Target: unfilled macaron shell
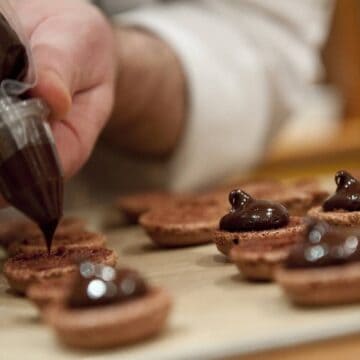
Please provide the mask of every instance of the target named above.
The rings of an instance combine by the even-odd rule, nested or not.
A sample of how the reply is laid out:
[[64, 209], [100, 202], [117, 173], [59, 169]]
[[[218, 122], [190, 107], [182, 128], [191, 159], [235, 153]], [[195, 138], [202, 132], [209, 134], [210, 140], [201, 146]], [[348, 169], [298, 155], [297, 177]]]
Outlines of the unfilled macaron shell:
[[13, 290], [19, 293], [25, 293], [29, 285], [35, 282], [53, 278], [57, 278], [75, 272], [78, 264], [82, 261], [88, 261], [113, 266], [116, 264], [117, 256], [115, 252], [109, 249], [101, 248], [80, 248], [76, 249], [60, 249], [54, 252], [49, 255], [45, 252], [34, 254], [20, 254], [8, 259], [5, 263], [3, 268], [4, 274], [7, 279], [10, 286]]

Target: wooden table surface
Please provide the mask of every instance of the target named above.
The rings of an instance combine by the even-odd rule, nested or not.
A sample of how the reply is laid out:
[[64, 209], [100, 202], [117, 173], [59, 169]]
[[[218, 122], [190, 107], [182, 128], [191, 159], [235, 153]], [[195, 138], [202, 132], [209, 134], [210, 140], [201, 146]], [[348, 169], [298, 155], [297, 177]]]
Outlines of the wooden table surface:
[[[123, 229], [117, 228], [107, 231], [110, 246], [119, 252], [119, 265], [127, 265], [135, 267], [147, 275], [151, 283], [166, 287], [174, 297], [175, 304], [168, 327], [162, 335], [150, 341], [132, 346], [98, 353], [78, 352], [64, 348], [57, 342], [50, 329], [39, 321], [36, 309], [24, 299], [15, 297], [7, 292], [7, 284], [0, 275], [0, 359], [32, 359], [145, 359], [199, 359], [218, 358], [241, 359], [327, 359], [351, 359], [360, 352], [359, 337], [352, 334], [360, 333], [360, 305], [315, 309], [301, 309], [293, 307], [283, 295], [280, 289], [274, 284], [252, 284], [244, 282], [233, 265], [225, 261], [212, 244], [198, 247], [174, 250], [160, 250], [151, 245], [146, 235], [137, 227]], [[83, 216], [89, 217], [93, 224], [98, 223], [100, 211], [93, 215], [81, 212]], [[353, 336], [322, 343], [307, 344], [311, 342], [325, 340], [345, 335]], [[337, 350], [348, 355], [347, 357], [335, 356]]]

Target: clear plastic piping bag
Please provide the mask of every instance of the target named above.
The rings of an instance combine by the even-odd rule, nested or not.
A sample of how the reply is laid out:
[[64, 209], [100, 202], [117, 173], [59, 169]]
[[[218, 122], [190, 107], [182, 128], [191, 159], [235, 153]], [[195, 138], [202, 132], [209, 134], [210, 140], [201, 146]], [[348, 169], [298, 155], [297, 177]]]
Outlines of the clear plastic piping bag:
[[24, 33], [23, 29], [15, 11], [8, 0], [1, 0], [0, 5], [0, 161], [8, 157], [18, 149], [20, 149], [29, 144], [44, 143], [55, 143], [48, 123], [45, 121], [48, 117], [50, 112], [48, 107], [44, 101], [38, 98], [34, 98], [23, 100], [21, 96], [35, 86], [37, 81], [36, 73], [30, 46]]
[[[63, 175], [50, 126], [46, 121], [49, 115], [49, 108], [42, 99], [25, 97], [25, 93], [36, 85], [36, 75], [30, 47], [23, 32], [14, 10], [8, 0], [1, 0], [0, 5], [0, 191], [7, 201], [38, 223], [43, 230], [46, 238], [51, 242], [52, 234], [62, 214], [63, 180]], [[51, 225], [50, 229], [44, 227], [49, 224]]]

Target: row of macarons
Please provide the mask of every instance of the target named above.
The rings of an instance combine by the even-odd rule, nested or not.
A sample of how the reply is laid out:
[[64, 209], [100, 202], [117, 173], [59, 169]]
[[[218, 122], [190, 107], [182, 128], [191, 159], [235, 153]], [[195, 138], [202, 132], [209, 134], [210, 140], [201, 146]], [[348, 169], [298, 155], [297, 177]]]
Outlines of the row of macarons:
[[[356, 290], [359, 281], [357, 263], [358, 258], [359, 186], [357, 179], [345, 172], [339, 172], [336, 176], [337, 190], [331, 197], [313, 182], [297, 183], [291, 187], [273, 182], [252, 183], [241, 187], [247, 189], [231, 191], [229, 197], [231, 208], [223, 203], [225, 189], [190, 197], [170, 196], [165, 203], [152, 209], [141, 215], [140, 222], [155, 243], [161, 246], [188, 246], [214, 241], [220, 251], [238, 265], [245, 277], [252, 280], [277, 279], [294, 302], [304, 304], [326, 304], [358, 301], [360, 297]], [[139, 274], [131, 270], [114, 268], [117, 256], [112, 250], [105, 248], [106, 241], [104, 235], [85, 231], [85, 225], [81, 220], [71, 218], [63, 221], [55, 237], [53, 253], [48, 255], [37, 229], [28, 223], [18, 223], [2, 230], [0, 240], [12, 255], [5, 264], [4, 272], [11, 286], [15, 291], [25, 293], [42, 309], [43, 318], [54, 327], [60, 338], [67, 344], [83, 347], [104, 347], [131, 342], [157, 333], [164, 327], [171, 305], [170, 297], [164, 290], [148, 286]], [[326, 206], [335, 199], [336, 205], [330, 209]], [[303, 217], [306, 212], [311, 216], [311, 221]]]
[[137, 216], [141, 225], [155, 244], [168, 247], [190, 246], [214, 242], [220, 252], [236, 265], [245, 279], [252, 281], [271, 281], [276, 279], [295, 304], [305, 305], [321, 305], [353, 302], [360, 300], [360, 294], [354, 289], [359, 286], [360, 267], [358, 263], [360, 256], [360, 186], [358, 180], [347, 171], [338, 171], [335, 176], [336, 190], [331, 196], [314, 181], [304, 181], [289, 185], [270, 181], [245, 184], [240, 188], [229, 192], [230, 207], [224, 204], [224, 190], [193, 196], [171, 196], [167, 194], [148, 194], [145, 202], [140, 202], [141, 196], [120, 198], [116, 204], [133, 219]]
[[106, 237], [100, 233], [88, 231], [84, 220], [72, 216], [63, 219], [56, 233], [51, 252], [48, 253], [43, 237], [35, 224], [25, 221], [15, 221], [2, 224], [0, 241], [10, 255], [3, 265], [3, 272], [14, 295], [25, 296], [38, 308], [41, 320], [53, 329], [61, 342], [71, 347], [93, 349], [125, 345], [157, 335], [165, 328], [172, 305], [172, 298], [165, 289], [151, 285], [140, 273], [132, 269], [116, 267], [118, 257], [115, 251], [106, 247]]

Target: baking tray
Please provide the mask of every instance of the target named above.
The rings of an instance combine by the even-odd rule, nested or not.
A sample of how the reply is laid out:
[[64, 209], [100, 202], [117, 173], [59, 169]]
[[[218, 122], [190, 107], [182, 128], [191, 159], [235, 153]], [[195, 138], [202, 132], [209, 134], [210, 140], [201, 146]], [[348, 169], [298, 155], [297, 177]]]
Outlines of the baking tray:
[[[282, 294], [281, 290], [274, 284], [251, 284], [243, 281], [235, 266], [227, 262], [223, 256], [218, 254], [214, 244], [177, 250], [163, 250], [155, 248], [141, 229], [136, 227], [110, 229], [106, 231], [109, 239], [109, 245], [119, 253], [119, 265], [133, 266], [143, 272], [152, 283], [166, 287], [173, 296], [175, 304], [167, 329], [159, 337], [128, 347], [98, 352], [81, 352], [67, 349], [59, 344], [51, 330], [40, 322], [37, 311], [29, 302], [22, 298], [15, 297], [8, 292], [5, 279], [0, 276], [0, 359], [53, 359], [181, 359], [198, 359], [221, 358], [232, 355], [247, 354], [251, 352], [303, 343], [353, 333], [360, 331], [360, 305], [312, 309], [304, 309], [293, 307]], [[100, 210], [81, 212], [79, 214], [88, 218], [94, 227], [98, 226], [100, 218], [105, 214]]]

